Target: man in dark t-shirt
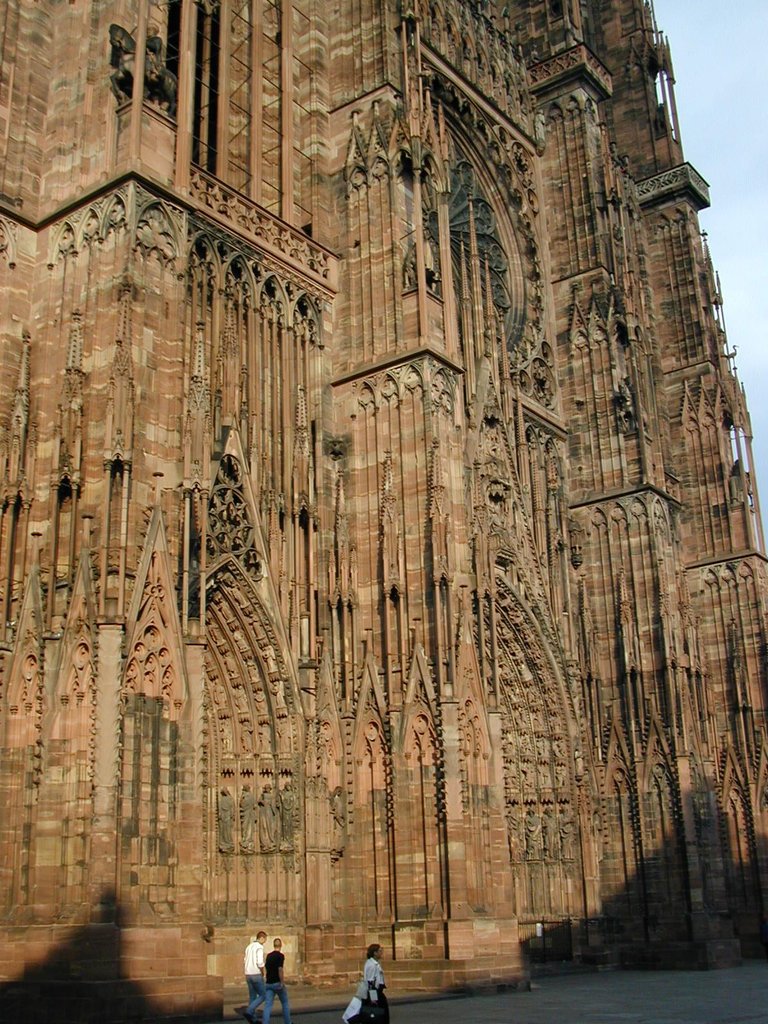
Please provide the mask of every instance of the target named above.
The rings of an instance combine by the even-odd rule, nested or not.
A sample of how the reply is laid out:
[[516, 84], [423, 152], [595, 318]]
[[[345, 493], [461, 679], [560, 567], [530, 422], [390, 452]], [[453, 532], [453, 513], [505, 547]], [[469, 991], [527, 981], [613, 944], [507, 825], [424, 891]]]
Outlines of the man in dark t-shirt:
[[276, 994], [282, 1006], [284, 1024], [291, 1024], [290, 1009], [287, 990], [284, 983], [284, 968], [285, 958], [282, 952], [282, 942], [280, 938], [275, 938], [273, 944], [274, 948], [265, 958], [266, 996], [263, 1013], [263, 1024], [269, 1024], [273, 1002]]

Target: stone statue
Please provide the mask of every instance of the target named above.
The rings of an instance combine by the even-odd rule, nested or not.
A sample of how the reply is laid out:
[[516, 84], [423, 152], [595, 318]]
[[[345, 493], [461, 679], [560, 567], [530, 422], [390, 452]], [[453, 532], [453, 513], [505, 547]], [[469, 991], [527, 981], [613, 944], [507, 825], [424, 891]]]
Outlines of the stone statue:
[[521, 839], [520, 822], [511, 809], [507, 815], [507, 834], [509, 858], [511, 863], [519, 863], [522, 858]]
[[404, 290], [409, 290], [415, 288], [417, 283], [416, 264], [416, 250], [415, 245], [412, 241], [409, 245], [404, 258], [402, 271], [403, 275], [403, 286]]
[[529, 807], [525, 817], [525, 829], [526, 859], [531, 860], [540, 858], [542, 845], [542, 824], [541, 819], [533, 807]]
[[542, 819], [542, 840], [543, 854], [544, 858], [550, 860], [557, 859], [558, 851], [558, 835], [556, 818], [552, 810], [548, 808], [545, 812]]
[[329, 801], [332, 823], [331, 852], [331, 858], [334, 862], [341, 857], [344, 847], [344, 835], [346, 823], [346, 810], [344, 793], [341, 786], [337, 786], [329, 795]]
[[223, 853], [232, 853], [234, 849], [233, 829], [235, 810], [234, 801], [227, 788], [223, 787], [219, 792], [218, 803], [218, 811], [219, 851]]
[[330, 795], [329, 800], [334, 829], [334, 841], [336, 841], [336, 837], [340, 837], [344, 830], [346, 819], [343, 791], [341, 786], [336, 786]]
[[258, 803], [259, 807], [259, 845], [262, 853], [275, 851], [277, 844], [279, 820], [277, 807], [275, 802], [271, 784], [266, 782], [263, 789]]
[[568, 861], [574, 860], [575, 852], [575, 823], [573, 813], [567, 806], [562, 812], [560, 816], [560, 826], [559, 831], [561, 855], [563, 860]]
[[[143, 99], [162, 107], [170, 118], [175, 118], [176, 114], [178, 84], [176, 77], [165, 65], [164, 44], [155, 25], [150, 25], [148, 29], [145, 55]], [[133, 96], [136, 45], [133, 35], [122, 26], [112, 23], [109, 30], [111, 49], [110, 63], [114, 70], [110, 76], [111, 89], [120, 103]]]
[[242, 852], [254, 852], [254, 833], [256, 824], [257, 810], [255, 795], [247, 783], [243, 788], [239, 807], [241, 832], [240, 845]]
[[538, 111], [534, 118], [534, 139], [536, 147], [539, 153], [543, 152], [546, 142], [546, 118], [542, 111]]

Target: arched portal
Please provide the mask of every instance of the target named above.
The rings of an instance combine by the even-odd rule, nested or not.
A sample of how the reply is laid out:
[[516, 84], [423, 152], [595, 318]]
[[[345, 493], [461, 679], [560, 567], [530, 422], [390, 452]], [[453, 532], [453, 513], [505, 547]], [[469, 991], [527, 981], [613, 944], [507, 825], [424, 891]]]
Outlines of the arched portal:
[[574, 740], [578, 733], [564, 682], [553, 653], [548, 649], [544, 632], [527, 603], [502, 566], [497, 566], [495, 602], [486, 604], [486, 634], [490, 634], [491, 614], [495, 615], [498, 640], [499, 709], [502, 717], [505, 805], [511, 866], [515, 876], [516, 911], [524, 934], [524, 923], [549, 918], [557, 920], [582, 914], [580, 875], [579, 811], [574, 776]]
[[206, 804], [206, 901], [211, 921], [231, 922], [242, 919], [297, 922], [302, 910], [303, 820], [303, 724], [297, 692], [283, 644], [269, 612], [269, 588], [264, 573], [254, 514], [237, 457], [224, 455], [209, 503], [208, 554], [211, 560], [206, 591], [206, 636], [204, 707], [207, 758], [205, 768]]

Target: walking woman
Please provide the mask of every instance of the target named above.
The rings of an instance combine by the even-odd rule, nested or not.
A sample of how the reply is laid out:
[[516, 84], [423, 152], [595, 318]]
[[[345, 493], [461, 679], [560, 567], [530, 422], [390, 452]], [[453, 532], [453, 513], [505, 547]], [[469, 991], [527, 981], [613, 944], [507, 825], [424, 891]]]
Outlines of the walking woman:
[[372, 943], [367, 950], [367, 957], [363, 971], [363, 978], [368, 986], [370, 1000], [383, 1008], [385, 1013], [381, 1024], [389, 1024], [389, 1011], [388, 1002], [384, 990], [386, 986], [383, 970], [380, 963], [383, 952], [382, 947], [376, 943]]
[[385, 984], [384, 974], [380, 964], [383, 949], [379, 944], [373, 943], [368, 947], [363, 972], [363, 976], [357, 986], [355, 994], [345, 1010], [342, 1018], [343, 1024], [366, 1024], [373, 1021], [377, 1024], [389, 1024], [389, 1011], [388, 1002], [384, 994]]

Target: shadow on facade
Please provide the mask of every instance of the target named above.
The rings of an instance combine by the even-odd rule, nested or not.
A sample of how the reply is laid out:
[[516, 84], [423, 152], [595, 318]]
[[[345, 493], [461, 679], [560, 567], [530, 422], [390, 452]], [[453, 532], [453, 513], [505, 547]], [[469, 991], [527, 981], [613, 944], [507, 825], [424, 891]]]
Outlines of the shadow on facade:
[[[115, 1024], [122, 1021], [159, 1020], [166, 1022], [190, 1020], [187, 1014], [174, 1015], [147, 994], [140, 984], [124, 976], [121, 953], [121, 913], [114, 892], [103, 893], [92, 923], [79, 926], [61, 926], [61, 932], [67, 936], [37, 963], [27, 965], [16, 979], [0, 984], [0, 1020], [10, 1022], [53, 1020], [62, 1024]], [[48, 947], [53, 928], [21, 925], [17, 929], [24, 934], [24, 946], [29, 949], [34, 930], [40, 929], [40, 943]]]
[[[682, 854], [683, 844], [670, 839], [655, 847], [653, 854], [642, 856], [636, 843], [613, 842], [605, 848], [594, 890], [600, 892], [600, 913], [593, 917], [560, 917], [556, 914], [527, 915], [519, 924], [520, 944], [533, 973], [545, 973], [570, 960], [589, 965], [657, 969], [706, 969], [736, 966], [743, 958], [764, 958], [765, 952], [759, 941], [761, 894], [757, 862], [747, 856], [735, 856], [724, 828], [722, 842], [706, 848], [707, 859], [694, 864]], [[630, 871], [629, 851], [634, 859]], [[691, 894], [699, 897], [694, 905]]]

